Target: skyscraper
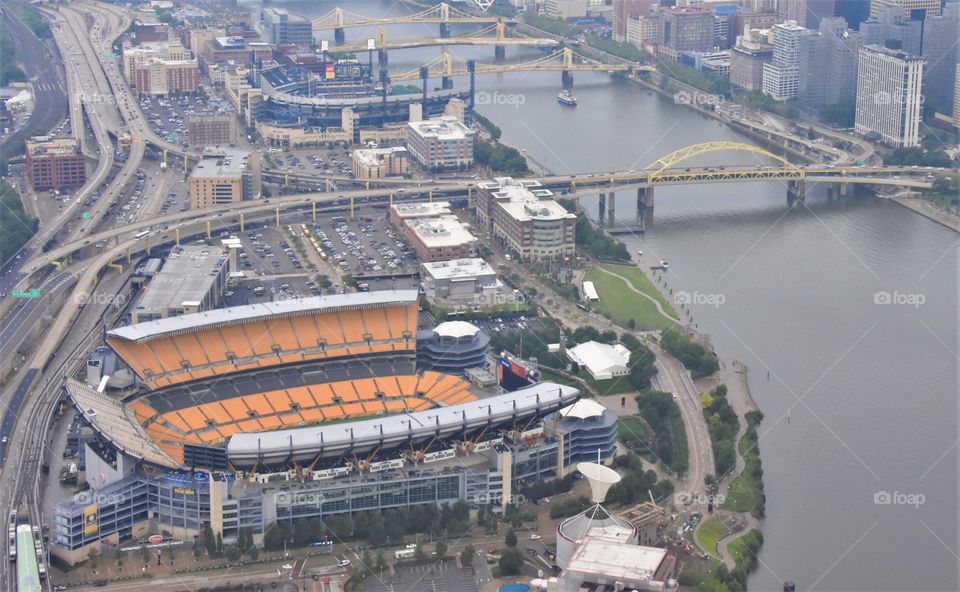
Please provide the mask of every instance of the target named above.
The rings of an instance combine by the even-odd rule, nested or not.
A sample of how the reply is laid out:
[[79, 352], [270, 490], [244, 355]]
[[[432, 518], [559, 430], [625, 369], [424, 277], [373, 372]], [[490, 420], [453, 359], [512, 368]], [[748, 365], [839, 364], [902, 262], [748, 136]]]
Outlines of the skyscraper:
[[941, 0], [871, 0], [870, 7], [870, 16], [873, 18], [878, 16], [885, 7], [893, 7], [899, 10], [902, 15], [908, 19], [921, 20], [929, 16], [935, 16], [940, 14], [941, 6]]
[[919, 20], [912, 20], [904, 16], [903, 12], [895, 7], [883, 7], [877, 16], [873, 16], [861, 24], [860, 29], [865, 45], [878, 45], [895, 49], [900, 49], [908, 53], [921, 54], [921, 39], [923, 31], [923, 22]]
[[925, 76], [925, 104], [929, 112], [930, 107], [942, 113], [951, 113], [956, 66], [960, 60], [960, 3], [952, 2], [944, 5], [943, 13], [939, 16], [928, 17], [923, 23], [923, 42], [922, 55], [927, 61]]
[[709, 10], [684, 8], [669, 8], [661, 10], [662, 20], [660, 39], [661, 52], [666, 58], [679, 59], [680, 54], [690, 51], [700, 52], [712, 50], [713, 46], [713, 15]]
[[615, 41], [626, 41], [626, 36], [627, 20], [632, 17], [647, 17], [650, 12], [650, 7], [654, 0], [613, 0], [612, 10], [613, 14], [613, 19], [612, 36]]
[[781, 101], [796, 99], [798, 95], [799, 75], [799, 60], [801, 41], [802, 36], [814, 33], [792, 21], [778, 24], [773, 27], [773, 53], [772, 62], [763, 65], [763, 93]]
[[859, 53], [855, 131], [868, 136], [876, 135], [878, 140], [895, 147], [914, 147], [920, 145], [919, 130], [922, 113], [922, 88], [925, 61], [923, 57], [905, 52], [876, 45], [870, 45], [860, 48]]
[[856, 89], [858, 53], [862, 43], [860, 34], [849, 29], [845, 20], [839, 17], [829, 17], [821, 19], [817, 34], [802, 36], [799, 55], [798, 74], [798, 99], [802, 106], [809, 108], [854, 101], [856, 97]]
[[800, 25], [810, 29], [817, 29], [822, 18], [830, 17], [834, 16], [835, 4], [835, 0], [781, 0], [778, 6], [780, 12], [786, 20], [791, 20], [795, 21]]

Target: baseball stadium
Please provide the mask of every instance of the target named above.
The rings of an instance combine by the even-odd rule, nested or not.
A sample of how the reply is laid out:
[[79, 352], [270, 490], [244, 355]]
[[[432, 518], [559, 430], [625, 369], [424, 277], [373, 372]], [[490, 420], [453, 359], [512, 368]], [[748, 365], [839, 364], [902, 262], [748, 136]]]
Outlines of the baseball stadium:
[[468, 379], [477, 363], [476, 344], [488, 345], [490, 339], [471, 336], [472, 342], [445, 349], [443, 364], [418, 365], [418, 291], [398, 290], [322, 296], [210, 310], [118, 327], [106, 332], [105, 342], [118, 362], [136, 376], [130, 388], [109, 392], [105, 375], [100, 383], [68, 379], [65, 390], [90, 435], [83, 442], [84, 473], [91, 490], [57, 505], [52, 551], [70, 564], [85, 558], [91, 545], [116, 544], [154, 534], [157, 529], [184, 541], [210, 527], [228, 541], [246, 527], [258, 538], [278, 520], [470, 499], [500, 500], [527, 483], [562, 476], [581, 460], [612, 456], [615, 446], [616, 416], [600, 407], [589, 413], [569, 413], [581, 396], [575, 387], [534, 381], [536, 374], [511, 357], [488, 357], [488, 371], [530, 377], [513, 391]]

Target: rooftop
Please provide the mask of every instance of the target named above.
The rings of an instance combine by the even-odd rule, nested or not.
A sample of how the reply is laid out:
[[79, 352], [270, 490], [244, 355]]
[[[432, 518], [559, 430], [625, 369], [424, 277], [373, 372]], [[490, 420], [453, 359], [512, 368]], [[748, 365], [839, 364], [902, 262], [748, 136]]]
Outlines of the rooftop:
[[469, 230], [467, 225], [463, 223], [454, 214], [428, 218], [414, 218], [404, 222], [427, 248], [453, 247], [475, 242], [476, 238]]
[[516, 180], [510, 177], [501, 177], [490, 181], [485, 181], [477, 184], [480, 188], [489, 191], [500, 207], [504, 209], [510, 216], [519, 221], [535, 220], [556, 220], [576, 217], [552, 199], [555, 193], [543, 187], [538, 180]]
[[141, 312], [152, 312], [160, 314], [173, 308], [179, 308], [189, 303], [203, 302], [217, 276], [217, 272], [224, 264], [226, 256], [221, 249], [204, 245], [186, 245], [171, 252], [161, 269], [148, 284], [137, 308]]
[[240, 323], [277, 315], [291, 316], [310, 313], [321, 310], [337, 310], [343, 308], [355, 308], [359, 306], [392, 305], [410, 304], [416, 302], [418, 295], [417, 290], [391, 290], [356, 293], [327, 295], [307, 298], [267, 302], [212, 310], [129, 325], [111, 330], [107, 335], [133, 341], [146, 340], [160, 336], [192, 330], [211, 325]]
[[77, 140], [70, 138], [52, 138], [48, 136], [38, 136], [26, 141], [26, 148], [31, 156], [48, 156], [69, 155], [78, 154], [79, 146]]
[[400, 203], [394, 203], [391, 207], [395, 215], [402, 219], [410, 218], [433, 217], [451, 214], [450, 203], [447, 201], [435, 201], [431, 202], [426, 202], [412, 203], [408, 202]]
[[599, 574], [606, 580], [613, 580], [633, 583], [654, 580], [659, 568], [668, 555], [667, 549], [621, 543], [590, 537], [577, 549], [567, 565], [566, 570], [583, 574]]
[[352, 158], [356, 161], [367, 166], [376, 166], [383, 163], [386, 158], [393, 156], [404, 156], [407, 152], [405, 147], [388, 147], [382, 148], [359, 149], [352, 152]]
[[443, 116], [437, 118], [416, 122], [409, 122], [408, 125], [411, 130], [422, 136], [427, 137], [435, 138], [439, 140], [459, 140], [474, 136], [474, 132], [455, 117], [451, 116]]
[[473, 277], [485, 275], [494, 275], [495, 271], [486, 261], [480, 258], [464, 258], [445, 261], [428, 262], [422, 263], [422, 267], [425, 273], [435, 280], [440, 279], [451, 279]]
[[479, 332], [479, 328], [469, 322], [463, 321], [449, 321], [439, 324], [434, 328], [433, 332], [442, 337], [461, 338], [475, 335]]
[[588, 341], [567, 350], [567, 356], [573, 361], [587, 368], [594, 375], [602, 374], [617, 368], [623, 369], [628, 365], [630, 356], [629, 350], [621, 344], [611, 345], [593, 341]]
[[201, 159], [191, 173], [191, 178], [216, 178], [235, 177], [241, 175], [247, 168], [250, 153], [242, 150], [227, 148], [208, 148]]

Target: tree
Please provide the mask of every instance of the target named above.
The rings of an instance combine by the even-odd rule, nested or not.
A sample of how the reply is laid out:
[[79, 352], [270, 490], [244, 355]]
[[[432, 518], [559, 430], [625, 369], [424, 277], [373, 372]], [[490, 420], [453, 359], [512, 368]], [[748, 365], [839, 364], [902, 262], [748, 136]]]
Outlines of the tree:
[[145, 545], [141, 545], [140, 550], [142, 562], [145, 564], [149, 563], [150, 558], [148, 549]]
[[475, 550], [472, 545], [468, 544], [463, 549], [460, 554], [460, 561], [461, 565], [466, 566], [471, 565], [476, 554]]
[[414, 551], [414, 557], [417, 563], [421, 563], [425, 562], [427, 558], [425, 552], [420, 544], [417, 544]]
[[446, 556], [448, 549], [447, 543], [441, 540], [436, 543], [435, 548], [436, 555], [438, 559], [440, 559]]
[[217, 549], [215, 536], [210, 525], [206, 524], [204, 527], [204, 542], [208, 556], [212, 558], [216, 556]]
[[98, 565], [98, 561], [99, 557], [96, 548], [91, 548], [88, 552], [88, 560], [91, 570], [96, 571]]
[[224, 554], [227, 560], [231, 563], [235, 562], [239, 560], [242, 554], [240, 548], [236, 545], [229, 545], [225, 550]]
[[217, 531], [216, 538], [216, 548], [218, 553], [221, 553], [223, 550], [222, 533], [218, 532]]
[[501, 575], [515, 575], [520, 573], [520, 570], [524, 560], [522, 554], [518, 549], [512, 548], [507, 548], [502, 553], [498, 564], [500, 569]]
[[506, 534], [505, 539], [505, 543], [509, 548], [514, 548], [518, 545], [518, 540], [515, 532], [513, 528], [510, 528]]

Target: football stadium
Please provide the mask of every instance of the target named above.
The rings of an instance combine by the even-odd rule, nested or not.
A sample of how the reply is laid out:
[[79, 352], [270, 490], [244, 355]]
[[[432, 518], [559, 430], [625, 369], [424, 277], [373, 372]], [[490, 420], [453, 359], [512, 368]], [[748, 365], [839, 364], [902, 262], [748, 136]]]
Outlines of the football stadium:
[[115, 393], [105, 388], [108, 376], [99, 383], [68, 379], [64, 388], [90, 435], [82, 443], [85, 476], [92, 489], [56, 505], [52, 551], [71, 565], [86, 558], [91, 546], [122, 544], [160, 532], [187, 542], [208, 527], [228, 541], [247, 527], [259, 544], [265, 531], [276, 521], [461, 500], [498, 504], [527, 484], [564, 475], [579, 461], [613, 457], [616, 439], [616, 416], [601, 406], [576, 405], [581, 393], [574, 387], [536, 381], [537, 374], [515, 358], [486, 355], [488, 374], [510, 375], [512, 390], [467, 379], [477, 373], [477, 342], [486, 347], [490, 340], [471, 339], [469, 347], [447, 347], [445, 359], [438, 359], [435, 340], [423, 339], [418, 363], [418, 336], [432, 335], [418, 327], [418, 291], [400, 290], [319, 296], [211, 310], [117, 327], [105, 333], [105, 342], [120, 366], [136, 375], [132, 386]]

